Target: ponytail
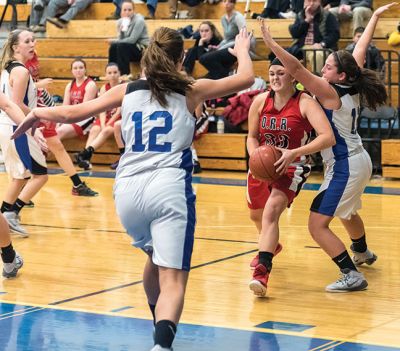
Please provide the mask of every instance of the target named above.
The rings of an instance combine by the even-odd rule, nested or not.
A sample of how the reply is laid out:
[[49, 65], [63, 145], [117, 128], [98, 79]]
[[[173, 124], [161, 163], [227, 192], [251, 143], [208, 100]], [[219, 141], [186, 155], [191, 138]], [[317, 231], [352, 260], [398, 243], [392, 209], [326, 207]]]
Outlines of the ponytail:
[[158, 101], [162, 107], [167, 107], [166, 95], [175, 92], [182, 94], [191, 89], [193, 81], [178, 71], [176, 67], [179, 62], [183, 60], [184, 47], [182, 38], [177, 31], [165, 27], [161, 27], [155, 31], [148, 47], [145, 51], [141, 60], [141, 65], [147, 80], [149, 84], [152, 97]]
[[15, 60], [14, 55], [14, 51], [13, 47], [14, 45], [18, 45], [19, 41], [19, 37], [22, 32], [26, 30], [27, 29], [18, 29], [11, 31], [8, 36], [7, 40], [4, 45], [0, 56], [0, 68], [2, 72], [5, 69], [9, 63]]

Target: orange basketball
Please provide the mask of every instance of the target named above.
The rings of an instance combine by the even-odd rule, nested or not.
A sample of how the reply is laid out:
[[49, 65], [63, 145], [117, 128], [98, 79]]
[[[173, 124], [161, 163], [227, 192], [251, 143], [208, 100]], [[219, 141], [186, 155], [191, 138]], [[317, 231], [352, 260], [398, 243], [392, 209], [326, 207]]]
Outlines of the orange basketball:
[[264, 181], [273, 181], [279, 178], [280, 174], [276, 173], [276, 169], [274, 164], [281, 156], [281, 152], [272, 145], [262, 145], [255, 150], [250, 156], [249, 165], [250, 170], [254, 178]]

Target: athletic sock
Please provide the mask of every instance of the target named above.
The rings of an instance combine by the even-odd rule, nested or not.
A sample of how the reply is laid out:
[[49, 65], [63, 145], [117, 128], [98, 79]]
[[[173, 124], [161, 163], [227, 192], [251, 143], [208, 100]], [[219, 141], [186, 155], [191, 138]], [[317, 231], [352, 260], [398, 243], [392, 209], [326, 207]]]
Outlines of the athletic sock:
[[121, 156], [125, 151], [125, 147], [121, 148], [119, 148], [119, 152]]
[[155, 334], [154, 341], [155, 345], [159, 345], [163, 348], [171, 348], [176, 332], [177, 329], [175, 324], [171, 321], [167, 320], [162, 320], [158, 322], [157, 322], [155, 326]]
[[346, 249], [345, 251], [340, 254], [332, 259], [341, 270], [348, 269], [357, 271], [357, 269], [347, 251]]
[[353, 243], [353, 247], [352, 245], [353, 250], [359, 253], [362, 253], [366, 251], [367, 249], [366, 237], [365, 234], [360, 238], [358, 239], [351, 239]]
[[272, 269], [272, 260], [274, 256], [274, 254], [269, 252], [261, 252], [260, 250], [259, 255], [259, 264], [263, 264], [267, 269], [267, 270], [269, 273]]
[[12, 205], [13, 204], [8, 203], [4, 201], [3, 200], [1, 207], [0, 211], [2, 212], [0, 213], [8, 212], [6, 211], [11, 211]]
[[14, 204], [11, 209], [11, 211], [13, 211], [17, 213], [18, 215], [19, 213], [26, 204], [25, 202], [18, 198], [17, 198], [16, 202]]
[[153, 317], [153, 323], [155, 326], [156, 322], [155, 311], [156, 305], [150, 304], [150, 303], [148, 304]]
[[78, 174], [74, 174], [74, 175], [70, 177], [71, 181], [73, 182], [73, 186], [76, 187], [78, 187], [81, 183], [82, 185], [82, 180], [80, 178]]
[[84, 149], [84, 150], [80, 152], [80, 154], [84, 160], [86, 160], [90, 161], [91, 158], [95, 150], [94, 149], [92, 146], [88, 146], [88, 147]]
[[11, 243], [6, 247], [4, 247], [0, 248], [1, 256], [3, 262], [6, 263], [12, 263], [14, 260], [16, 254]]

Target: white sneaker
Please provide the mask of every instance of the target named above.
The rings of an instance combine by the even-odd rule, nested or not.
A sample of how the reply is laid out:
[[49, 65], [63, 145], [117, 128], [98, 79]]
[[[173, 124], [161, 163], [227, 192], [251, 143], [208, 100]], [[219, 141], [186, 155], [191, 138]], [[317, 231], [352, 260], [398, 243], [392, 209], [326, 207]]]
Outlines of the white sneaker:
[[368, 265], [372, 265], [377, 259], [377, 257], [373, 252], [368, 249], [364, 252], [362, 253], [354, 251], [353, 244], [350, 247], [350, 248], [353, 253], [353, 258], [352, 258], [355, 265], [359, 266], [365, 263]]
[[293, 11], [289, 11], [287, 12], [279, 12], [279, 16], [282, 18], [287, 19], [292, 19], [296, 18], [296, 13]]
[[4, 263], [3, 266], [3, 271], [2, 273], [3, 277], [8, 278], [12, 278], [16, 277], [18, 271], [23, 265], [23, 258], [16, 252], [15, 258], [14, 259], [12, 263]]
[[20, 216], [16, 213], [13, 211], [7, 211], [3, 213], [3, 214], [9, 225], [11, 231], [15, 232], [23, 237], [28, 237], [29, 235], [25, 229], [21, 226], [20, 221]]
[[362, 273], [349, 269], [345, 269], [341, 271], [342, 276], [335, 282], [327, 286], [326, 289], [327, 292], [347, 292], [364, 290], [367, 288], [368, 284], [364, 277]]
[[171, 348], [163, 348], [159, 345], [158, 344], [154, 346], [150, 351], [173, 351], [173, 349]]

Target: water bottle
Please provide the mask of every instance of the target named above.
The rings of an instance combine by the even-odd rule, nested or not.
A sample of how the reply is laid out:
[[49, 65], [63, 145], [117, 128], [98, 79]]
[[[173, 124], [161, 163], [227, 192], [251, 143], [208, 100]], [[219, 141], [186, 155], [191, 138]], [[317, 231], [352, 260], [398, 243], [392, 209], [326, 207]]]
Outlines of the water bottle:
[[223, 134], [224, 132], [225, 124], [224, 126], [224, 121], [222, 117], [219, 117], [217, 123], [217, 133], [219, 134]]

